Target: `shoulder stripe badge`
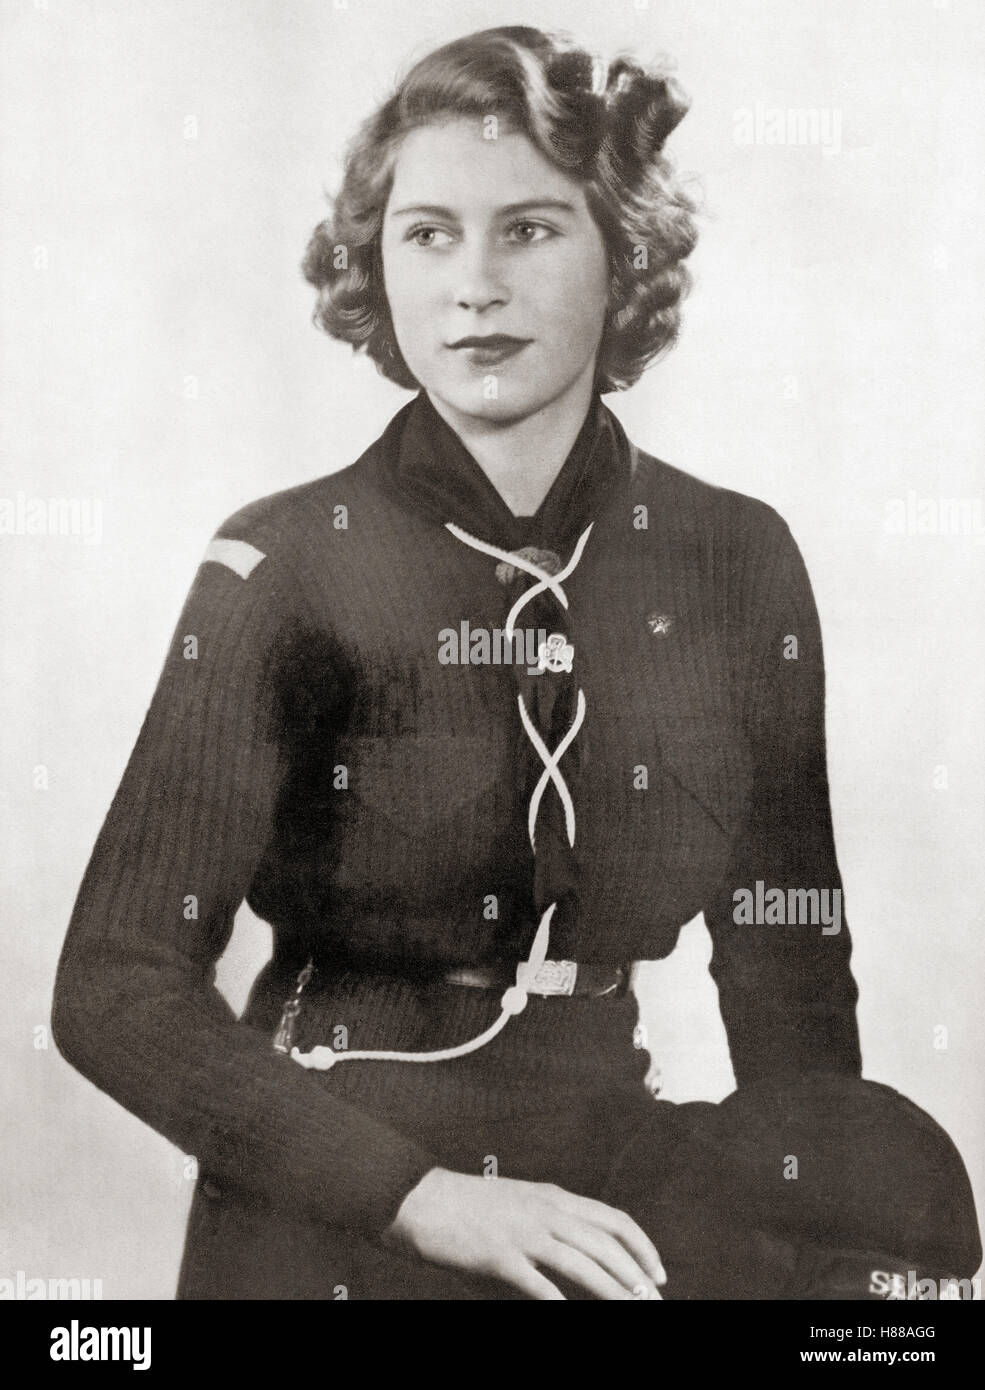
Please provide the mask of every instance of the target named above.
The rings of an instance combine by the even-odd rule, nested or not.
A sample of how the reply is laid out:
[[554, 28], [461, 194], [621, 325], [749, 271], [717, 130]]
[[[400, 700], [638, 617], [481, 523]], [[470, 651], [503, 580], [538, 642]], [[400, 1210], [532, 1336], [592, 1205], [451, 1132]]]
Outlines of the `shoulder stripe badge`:
[[205, 552], [203, 562], [211, 561], [223, 564], [244, 579], [248, 578], [254, 569], [265, 557], [265, 553], [247, 542], [239, 540], [217, 537], [211, 540]]

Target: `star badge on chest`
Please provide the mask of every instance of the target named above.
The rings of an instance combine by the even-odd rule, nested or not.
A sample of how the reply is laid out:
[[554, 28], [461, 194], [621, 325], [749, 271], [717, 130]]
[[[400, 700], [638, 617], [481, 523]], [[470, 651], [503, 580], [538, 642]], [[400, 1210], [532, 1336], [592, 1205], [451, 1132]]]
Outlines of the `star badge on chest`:
[[665, 613], [654, 612], [648, 615], [646, 621], [651, 633], [655, 636], [665, 636], [670, 632], [673, 626], [673, 618], [669, 615]]

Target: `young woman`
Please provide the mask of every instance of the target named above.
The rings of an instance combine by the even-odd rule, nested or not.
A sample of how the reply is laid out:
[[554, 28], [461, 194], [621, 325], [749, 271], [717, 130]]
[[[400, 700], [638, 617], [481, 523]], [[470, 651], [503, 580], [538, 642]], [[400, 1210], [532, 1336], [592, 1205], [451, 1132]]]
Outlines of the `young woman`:
[[[80, 890], [56, 984], [54, 1027], [61, 1050], [87, 1076], [200, 1162], [178, 1296], [183, 1298], [583, 1298], [813, 1297], [825, 1279], [861, 1291], [862, 1268], [946, 1258], [940, 1209], [930, 1235], [882, 1201], [884, 1165], [933, 1140], [935, 1177], [956, 1158], [930, 1121], [892, 1092], [861, 1081], [855, 1002], [825, 773], [822, 646], [809, 581], [787, 526], [766, 504], [699, 481], [634, 447], [601, 396], [630, 387], [677, 334], [695, 213], [663, 151], [686, 106], [673, 81], [623, 59], [606, 66], [564, 41], [521, 26], [473, 34], [423, 58], [354, 140], [332, 216], [316, 230], [305, 263], [324, 329], [368, 353], [391, 381], [416, 392], [362, 457], [342, 470], [246, 506], [219, 527], [192, 587], [150, 709]], [[629, 980], [633, 962], [667, 956], [682, 925], [703, 910], [738, 1089], [725, 1105], [670, 1106], [650, 1095]], [[274, 952], [238, 1021], [213, 986], [213, 969], [243, 899], [274, 927]], [[772, 911], [778, 903], [828, 904], [795, 922]], [[770, 894], [771, 912], [737, 910]]]

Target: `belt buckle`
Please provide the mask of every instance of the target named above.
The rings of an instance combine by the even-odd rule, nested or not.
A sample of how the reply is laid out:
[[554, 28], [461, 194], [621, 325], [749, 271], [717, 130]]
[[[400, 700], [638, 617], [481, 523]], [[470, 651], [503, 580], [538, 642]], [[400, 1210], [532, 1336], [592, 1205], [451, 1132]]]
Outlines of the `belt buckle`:
[[571, 996], [574, 992], [577, 974], [577, 963], [569, 960], [545, 960], [537, 971], [528, 987], [528, 992], [544, 996]]

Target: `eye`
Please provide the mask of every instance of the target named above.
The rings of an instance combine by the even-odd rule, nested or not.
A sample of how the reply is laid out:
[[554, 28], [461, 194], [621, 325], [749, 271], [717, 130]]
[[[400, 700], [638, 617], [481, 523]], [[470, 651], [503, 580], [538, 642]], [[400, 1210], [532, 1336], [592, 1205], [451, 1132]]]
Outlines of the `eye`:
[[[446, 245], [451, 239], [449, 234], [432, 225], [421, 224], [410, 228], [405, 235], [405, 240], [425, 249], [440, 245]], [[444, 237], [444, 241], [438, 240]]]
[[535, 244], [554, 235], [554, 230], [545, 224], [524, 219], [513, 223], [510, 230], [518, 234], [518, 240], [523, 244]]

